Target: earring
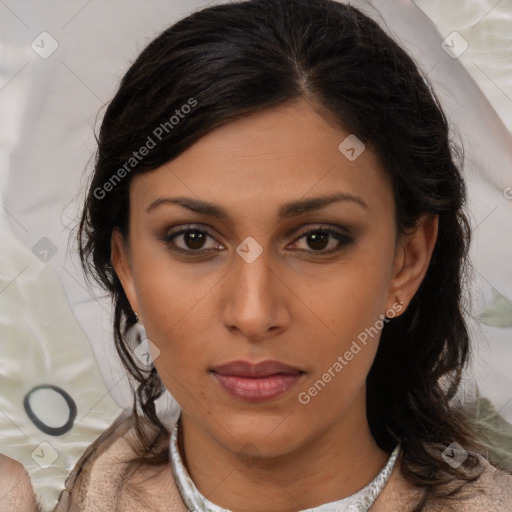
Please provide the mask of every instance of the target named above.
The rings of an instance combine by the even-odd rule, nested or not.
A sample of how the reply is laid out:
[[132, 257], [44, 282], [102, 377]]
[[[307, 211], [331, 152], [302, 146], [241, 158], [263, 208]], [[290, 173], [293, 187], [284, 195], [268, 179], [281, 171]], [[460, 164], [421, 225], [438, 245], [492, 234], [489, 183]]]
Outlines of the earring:
[[139, 320], [137, 313], [135, 311], [133, 312], [135, 316], [136, 322], [140, 321]]
[[402, 306], [403, 306], [403, 302], [398, 300], [398, 298], [396, 295], [395, 299], [396, 297], [396, 303], [397, 301], [399, 305]]

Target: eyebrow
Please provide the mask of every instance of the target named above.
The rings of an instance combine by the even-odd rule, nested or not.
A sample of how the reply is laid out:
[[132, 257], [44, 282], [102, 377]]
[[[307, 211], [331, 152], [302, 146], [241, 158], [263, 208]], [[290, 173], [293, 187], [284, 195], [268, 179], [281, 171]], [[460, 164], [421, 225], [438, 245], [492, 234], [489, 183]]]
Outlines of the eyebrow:
[[[278, 218], [283, 219], [289, 218], [306, 213], [319, 210], [333, 203], [344, 201], [356, 204], [368, 210], [368, 206], [360, 197], [347, 193], [339, 193], [331, 195], [327, 195], [284, 203], [278, 210]], [[229, 219], [229, 214], [221, 206], [198, 199], [183, 197], [169, 198], [171, 197], [160, 197], [151, 203], [146, 211], [148, 213], [160, 205], [165, 204], [176, 204], [181, 206], [194, 212], [215, 217], [219, 219]]]

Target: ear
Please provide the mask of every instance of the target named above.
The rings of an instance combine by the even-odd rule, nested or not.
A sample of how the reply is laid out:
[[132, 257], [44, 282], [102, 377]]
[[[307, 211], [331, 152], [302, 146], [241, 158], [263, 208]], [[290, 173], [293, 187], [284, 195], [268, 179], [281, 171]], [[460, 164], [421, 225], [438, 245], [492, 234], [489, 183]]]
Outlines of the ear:
[[427, 272], [438, 235], [438, 215], [424, 214], [419, 219], [413, 231], [401, 237], [395, 253], [394, 264], [391, 286], [389, 292], [387, 307], [392, 308], [397, 301], [402, 301], [403, 305], [396, 316], [404, 312], [413, 297], [420, 286]]
[[119, 228], [114, 228], [111, 238], [111, 263], [121, 283], [133, 311], [137, 313], [139, 317], [141, 316], [135, 287], [128, 245], [127, 241]]

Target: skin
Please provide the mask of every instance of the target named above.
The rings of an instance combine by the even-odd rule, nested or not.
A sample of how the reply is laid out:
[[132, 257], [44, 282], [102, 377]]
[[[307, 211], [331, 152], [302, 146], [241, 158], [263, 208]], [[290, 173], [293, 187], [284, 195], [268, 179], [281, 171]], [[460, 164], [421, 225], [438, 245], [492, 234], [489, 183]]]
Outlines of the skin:
[[24, 467], [20, 462], [0, 453], [0, 510], [16, 510], [16, 512], [37, 512], [37, 503], [35, 493], [28, 473]]
[[[365, 380], [376, 353], [379, 335], [374, 336], [306, 406], [298, 400], [350, 347], [359, 334], [375, 323], [400, 300], [404, 311], [426, 273], [437, 235], [437, 216], [422, 216], [414, 233], [396, 240], [393, 193], [376, 155], [367, 147], [358, 158], [350, 162], [337, 147], [349, 135], [304, 99], [236, 120], [210, 132], [177, 158], [154, 171], [135, 176], [130, 185], [129, 238], [115, 230], [112, 237], [112, 261], [131, 305], [160, 354], [153, 350], [155, 365], [162, 381], [181, 406], [186, 467], [198, 489], [215, 504], [235, 511], [294, 511], [345, 498], [367, 485], [380, 471], [389, 457], [373, 440], [366, 417]], [[297, 386], [275, 399], [251, 404], [232, 397], [222, 389], [208, 368], [237, 359], [257, 362], [271, 358], [300, 368], [306, 372]], [[359, 197], [367, 206], [344, 200], [291, 218], [278, 219], [277, 211], [284, 202], [332, 194], [337, 191]], [[217, 240], [207, 237], [202, 245], [181, 235], [173, 240], [177, 246], [187, 250], [210, 249], [208, 255], [195, 259], [173, 252], [160, 238], [186, 224], [200, 224], [192, 229], [209, 229]], [[221, 220], [164, 202], [147, 213], [148, 206], [158, 198], [182, 196], [201, 199], [224, 207], [230, 218]], [[320, 226], [351, 234], [353, 242], [342, 246], [340, 251], [324, 255], [340, 244], [333, 236], [319, 242], [303, 234]], [[262, 247], [262, 253], [249, 264], [235, 250], [248, 235]]]

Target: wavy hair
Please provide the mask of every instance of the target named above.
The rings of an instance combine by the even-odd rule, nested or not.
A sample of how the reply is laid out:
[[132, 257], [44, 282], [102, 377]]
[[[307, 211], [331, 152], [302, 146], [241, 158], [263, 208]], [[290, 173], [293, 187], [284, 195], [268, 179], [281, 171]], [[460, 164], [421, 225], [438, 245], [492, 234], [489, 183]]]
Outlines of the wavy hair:
[[[111, 237], [114, 227], [128, 234], [129, 188], [132, 176], [153, 170], [178, 156], [208, 132], [235, 119], [302, 98], [319, 107], [323, 113], [376, 152], [391, 183], [395, 203], [397, 232], [403, 234], [415, 226], [422, 213], [439, 215], [438, 237], [426, 276], [405, 312], [384, 325], [375, 359], [367, 378], [367, 415], [372, 434], [380, 448], [390, 452], [398, 441], [402, 444], [401, 472], [408, 481], [426, 490], [418, 511], [431, 499], [453, 496], [463, 485], [451, 490], [449, 482], [475, 480], [465, 469], [478, 466], [472, 452], [463, 466], [456, 469], [443, 462], [439, 454], [454, 441], [471, 451], [479, 448], [469, 417], [452, 403], [470, 352], [464, 293], [467, 284], [470, 226], [464, 212], [465, 186], [461, 175], [462, 151], [451, 139], [447, 120], [428, 80], [407, 53], [376, 22], [356, 8], [331, 0], [249, 0], [204, 8], [178, 21], [152, 40], [131, 65], [105, 111], [97, 140], [98, 148], [78, 233], [80, 257], [86, 274], [91, 275], [111, 294], [114, 306], [113, 330], [117, 352], [136, 385], [133, 408], [141, 447], [138, 460], [154, 466], [168, 461], [168, 448], [157, 441], [169, 433], [155, 411], [155, 401], [165, 390], [155, 368], [146, 373], [137, 366], [127, 334], [136, 319], [111, 262]], [[160, 142], [128, 172], [126, 164], [159, 126]], [[188, 111], [174, 127], [169, 117]], [[123, 179], [116, 179], [124, 165]], [[193, 110], [182, 108], [195, 102]]]

